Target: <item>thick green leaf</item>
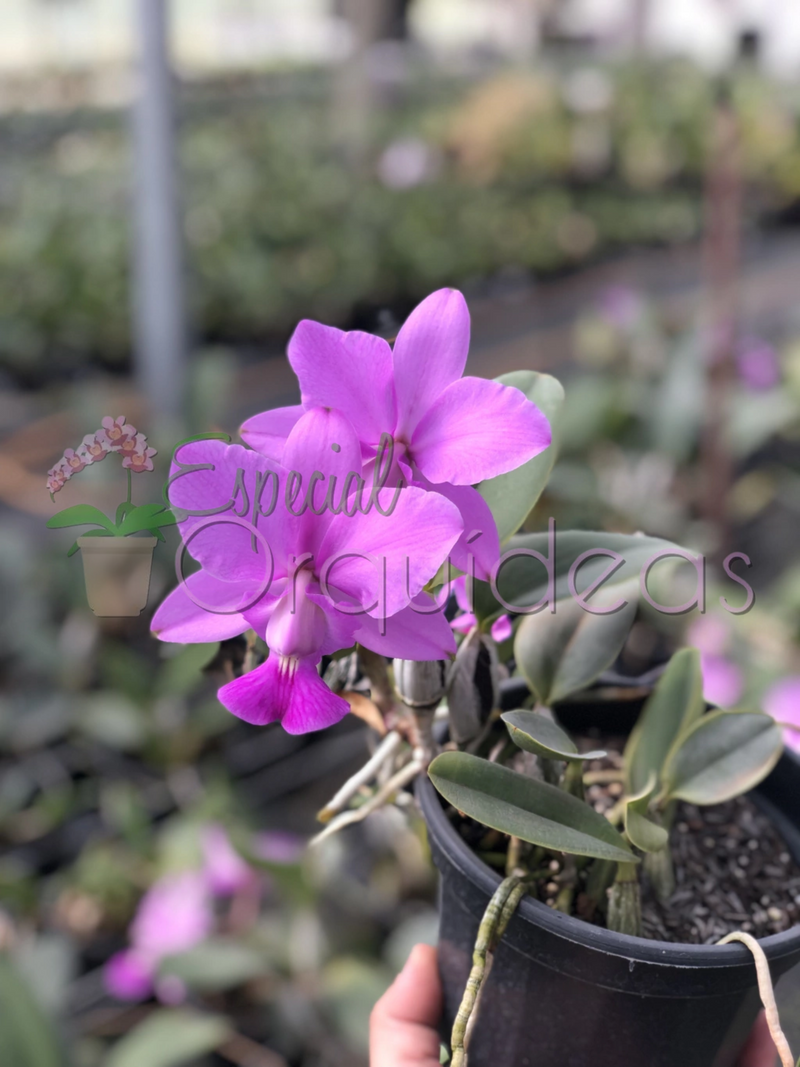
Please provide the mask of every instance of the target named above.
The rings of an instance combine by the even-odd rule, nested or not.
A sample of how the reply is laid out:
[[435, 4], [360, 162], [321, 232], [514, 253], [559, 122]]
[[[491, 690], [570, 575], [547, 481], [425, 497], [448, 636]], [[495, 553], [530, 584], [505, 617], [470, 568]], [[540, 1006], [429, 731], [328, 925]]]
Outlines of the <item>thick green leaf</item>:
[[202, 992], [214, 992], [236, 987], [253, 978], [265, 974], [269, 968], [262, 953], [247, 945], [229, 939], [217, 938], [207, 941], [185, 952], [164, 958], [159, 968], [159, 976], [174, 976], [182, 980], [188, 988]]
[[155, 531], [164, 526], [174, 525], [177, 520], [172, 511], [159, 504], [149, 504], [134, 508], [128, 511], [118, 529], [120, 535], [125, 536], [145, 530]]
[[94, 506], [86, 504], [79, 504], [68, 508], [51, 517], [46, 524], [49, 529], [57, 529], [86, 524], [101, 526], [110, 531], [115, 531], [115, 525], [104, 513]]
[[645, 852], [658, 852], [668, 844], [668, 831], [648, 817], [648, 808], [657, 785], [657, 778], [655, 772], [651, 773], [646, 785], [639, 794], [626, 798], [624, 817], [625, 830], [628, 838], [634, 846]]
[[[92, 529], [84, 532], [81, 536], [84, 537], [105, 537], [114, 536], [112, 531], [104, 529]], [[67, 557], [70, 557], [79, 551], [80, 547], [77, 540], [76, 540], [67, 552]]]
[[664, 792], [667, 799], [683, 799], [696, 804], [712, 804], [719, 803], [741, 794], [756, 786], [775, 766], [783, 750], [782, 730], [770, 716], [762, 712], [736, 711], [717, 711], [704, 716], [679, 737], [666, 761], [663, 771]]
[[429, 775], [434, 785], [444, 798], [459, 810], [483, 824], [536, 845], [556, 851], [624, 862], [637, 862], [624, 840], [607, 819], [581, 800], [559, 788], [517, 773], [508, 768], [463, 752], [446, 752], [436, 757], [429, 767]]
[[573, 599], [557, 602], [554, 614], [546, 610], [524, 618], [517, 631], [514, 646], [515, 660], [540, 702], [548, 706], [586, 687], [614, 662], [626, 639], [636, 613], [639, 589], [637, 579], [616, 585], [605, 586], [588, 601], [594, 609], [610, 607], [622, 600], [627, 601], [623, 607], [611, 614], [601, 615], [590, 613]]
[[699, 719], [705, 708], [702, 690], [702, 676], [699, 653], [694, 649], [681, 649], [674, 655], [648, 700], [626, 746], [625, 757], [626, 792], [632, 795], [641, 793], [652, 774], [659, 781], [664, 763], [677, 737]]
[[501, 544], [519, 529], [539, 498], [548, 480], [557, 455], [558, 441], [558, 421], [564, 400], [564, 390], [560, 382], [549, 375], [526, 370], [504, 374], [496, 379], [499, 383], [517, 388], [542, 411], [549, 420], [553, 434], [553, 442], [546, 450], [513, 471], [481, 483], [478, 490], [490, 507], [498, 528]]
[[501, 717], [506, 724], [511, 738], [515, 744], [524, 750], [547, 758], [574, 761], [589, 760], [599, 758], [605, 755], [604, 751], [596, 751], [580, 753], [572, 740], [555, 722], [538, 712], [526, 710], [517, 710], [504, 713]]
[[184, 1009], [163, 1009], [155, 1011], [114, 1045], [105, 1062], [106, 1067], [179, 1067], [213, 1051], [231, 1035], [230, 1025], [222, 1016], [204, 1015]]
[[137, 506], [128, 501], [123, 501], [118, 507], [116, 512], [115, 519], [116, 525], [119, 526], [122, 522], [126, 514]]
[[14, 1067], [62, 1067], [64, 1059], [59, 1049], [59, 1043], [52, 1026], [17, 969], [7, 952], [0, 952], [0, 1061]]
[[[514, 535], [504, 547], [502, 564], [497, 577], [497, 587], [505, 605], [495, 598], [488, 582], [474, 582], [474, 602], [476, 615], [482, 620], [507, 612], [521, 612], [543, 601], [548, 595], [548, 575], [541, 560], [527, 555], [512, 555], [516, 550], [535, 551], [550, 561], [550, 534], [544, 532]], [[644, 567], [659, 553], [676, 550], [680, 546], [659, 538], [592, 531], [557, 531], [554, 536], [552, 567], [554, 583], [554, 600], [570, 598], [569, 573], [578, 557], [592, 550], [607, 550], [619, 554], [624, 561], [608, 580], [607, 584], [621, 582], [639, 576]], [[606, 572], [614, 562], [609, 556], [600, 554], [586, 559], [577, 571], [576, 586], [581, 591]]]

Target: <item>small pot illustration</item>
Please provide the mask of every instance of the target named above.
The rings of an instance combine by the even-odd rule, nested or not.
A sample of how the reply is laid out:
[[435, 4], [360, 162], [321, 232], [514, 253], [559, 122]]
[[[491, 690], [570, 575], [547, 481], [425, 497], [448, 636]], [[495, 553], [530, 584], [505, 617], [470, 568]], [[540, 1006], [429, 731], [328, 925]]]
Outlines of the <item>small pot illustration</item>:
[[83, 559], [84, 577], [89, 605], [96, 616], [105, 617], [123, 617], [138, 616], [147, 604], [152, 564], [153, 551], [157, 541], [156, 536], [123, 538], [117, 537], [95, 537], [83, 536], [76, 539]]
[[147, 604], [153, 551], [157, 540], [164, 540], [161, 529], [176, 522], [173, 512], [161, 504], [133, 505], [132, 500], [132, 474], [152, 471], [155, 449], [148, 447], [146, 437], [121, 416], [115, 419], [109, 416], [102, 420], [102, 427], [93, 434], [87, 435], [77, 450], [67, 449], [61, 461], [49, 471], [47, 485], [52, 499], [68, 480], [87, 466], [101, 461], [113, 453], [120, 453], [128, 478], [127, 499], [120, 504], [113, 520], [91, 505], [81, 504], [68, 508], [52, 517], [47, 524], [50, 529], [86, 525], [96, 527], [76, 540], [67, 555], [81, 550], [88, 601], [95, 615], [103, 617], [129, 617], [138, 615]]

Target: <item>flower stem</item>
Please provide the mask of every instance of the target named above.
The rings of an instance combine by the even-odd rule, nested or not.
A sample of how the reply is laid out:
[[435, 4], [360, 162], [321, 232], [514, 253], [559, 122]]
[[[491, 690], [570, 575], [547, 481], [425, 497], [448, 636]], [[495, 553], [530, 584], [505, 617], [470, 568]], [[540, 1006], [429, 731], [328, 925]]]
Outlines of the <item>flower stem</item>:
[[451, 1067], [467, 1067], [467, 1055], [469, 1042], [478, 1014], [481, 996], [492, 965], [494, 951], [527, 888], [526, 880], [518, 876], [510, 876], [501, 882], [488, 904], [479, 927], [473, 953], [473, 964], [451, 1034]]
[[130, 504], [132, 500], [132, 472], [129, 467], [127, 470], [127, 481], [128, 485], [127, 492], [127, 503]]

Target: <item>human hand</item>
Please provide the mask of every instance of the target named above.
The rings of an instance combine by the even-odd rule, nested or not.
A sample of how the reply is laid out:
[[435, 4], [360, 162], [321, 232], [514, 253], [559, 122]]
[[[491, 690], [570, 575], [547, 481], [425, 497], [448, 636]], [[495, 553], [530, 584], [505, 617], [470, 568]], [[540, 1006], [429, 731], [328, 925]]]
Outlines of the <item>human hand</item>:
[[[441, 1013], [442, 1001], [441, 985], [438, 974], [436, 948], [420, 944], [414, 947], [404, 967], [391, 986], [375, 1005], [370, 1018], [370, 1067], [440, 1067], [440, 1040], [436, 1027]], [[762, 1067], [759, 1062], [745, 1067]]]
[[775, 1067], [777, 1059], [777, 1050], [770, 1034], [765, 1015], [763, 1010], [758, 1017], [745, 1046], [737, 1062], [736, 1067]]
[[[389, 989], [373, 1008], [370, 1021], [370, 1067], [439, 1067], [440, 1041], [436, 1027], [440, 1016], [442, 995], [436, 960], [436, 949], [426, 945], [416, 945], [405, 966]], [[776, 1051], [762, 1011], [735, 1067], [775, 1067]]]

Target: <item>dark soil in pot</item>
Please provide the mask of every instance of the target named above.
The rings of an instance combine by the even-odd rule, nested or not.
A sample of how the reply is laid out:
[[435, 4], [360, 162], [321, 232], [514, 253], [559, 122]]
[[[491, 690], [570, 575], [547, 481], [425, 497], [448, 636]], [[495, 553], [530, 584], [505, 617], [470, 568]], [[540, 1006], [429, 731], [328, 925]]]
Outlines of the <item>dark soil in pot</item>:
[[[732, 1067], [760, 1008], [752, 957], [744, 947], [691, 944], [628, 937], [555, 910], [539, 900], [525, 897], [497, 951], [470, 1046], [470, 1067], [679, 1067]], [[445, 995], [443, 1031], [447, 1036], [462, 996], [480, 917], [501, 876], [478, 859], [450, 822], [430, 781], [421, 777], [416, 791], [428, 825], [432, 852], [440, 873], [440, 963]], [[763, 856], [780, 864], [785, 851], [800, 862], [800, 760], [787, 752], [768, 780], [741, 805], [743, 847], [768, 824], [776, 845]], [[800, 926], [795, 926], [761, 940], [775, 980], [800, 961]], [[693, 832], [700, 842], [714, 838], [714, 859], [732, 835], [730, 818], [719, 806], [721, 843], [705, 825]], [[676, 832], [692, 835], [687, 819], [700, 818], [687, 808], [676, 822]], [[782, 925], [787, 925], [794, 900], [784, 886]], [[791, 859], [783, 865], [792, 881], [798, 871]]]

